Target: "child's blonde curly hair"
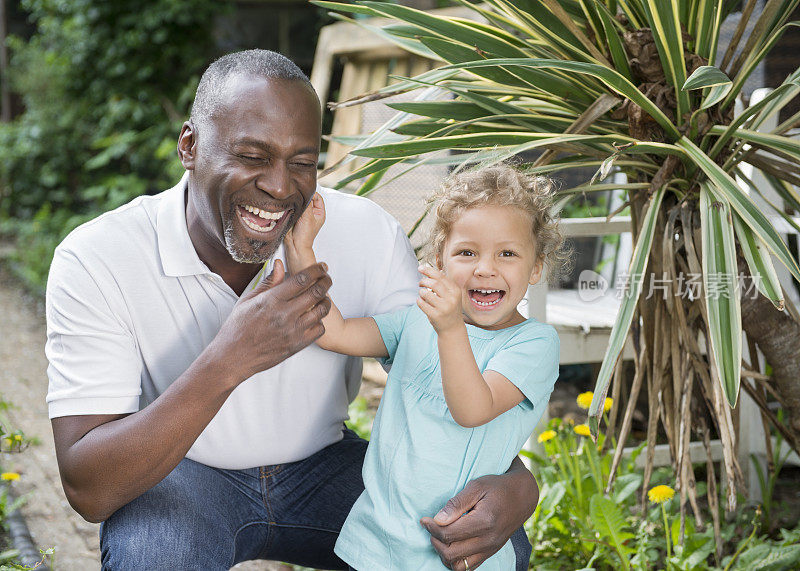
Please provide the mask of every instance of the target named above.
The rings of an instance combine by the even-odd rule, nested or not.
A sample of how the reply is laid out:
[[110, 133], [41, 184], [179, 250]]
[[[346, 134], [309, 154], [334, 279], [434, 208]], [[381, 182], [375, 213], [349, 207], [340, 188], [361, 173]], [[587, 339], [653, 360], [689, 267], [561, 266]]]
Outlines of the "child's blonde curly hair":
[[565, 245], [563, 237], [558, 227], [558, 217], [552, 214], [554, 185], [549, 178], [529, 175], [506, 163], [462, 172], [449, 176], [429, 200], [434, 222], [425, 251], [425, 260], [439, 268], [444, 245], [457, 218], [465, 211], [471, 208], [488, 205], [511, 206], [520, 209], [530, 217], [537, 255], [544, 263], [548, 280], [554, 282], [561, 273], [567, 271], [571, 263], [571, 251]]

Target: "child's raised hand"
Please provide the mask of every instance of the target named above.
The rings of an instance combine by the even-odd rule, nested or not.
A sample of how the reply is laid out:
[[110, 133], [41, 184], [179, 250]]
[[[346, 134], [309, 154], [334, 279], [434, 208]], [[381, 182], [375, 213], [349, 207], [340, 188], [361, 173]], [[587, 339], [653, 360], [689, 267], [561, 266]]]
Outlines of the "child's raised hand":
[[324, 201], [319, 193], [315, 193], [307, 207], [295, 224], [287, 233], [285, 239], [288, 244], [299, 250], [311, 249], [315, 238], [325, 221], [325, 208]]
[[312, 247], [314, 240], [325, 221], [325, 207], [323, 199], [319, 193], [315, 193], [307, 207], [300, 217], [284, 238], [284, 244], [288, 262], [292, 272], [296, 272], [316, 263]]
[[435, 330], [440, 334], [443, 332], [463, 325], [462, 306], [462, 293], [460, 288], [440, 270], [430, 267], [420, 267], [419, 271], [425, 276], [419, 282], [420, 292], [417, 304], [427, 316]]

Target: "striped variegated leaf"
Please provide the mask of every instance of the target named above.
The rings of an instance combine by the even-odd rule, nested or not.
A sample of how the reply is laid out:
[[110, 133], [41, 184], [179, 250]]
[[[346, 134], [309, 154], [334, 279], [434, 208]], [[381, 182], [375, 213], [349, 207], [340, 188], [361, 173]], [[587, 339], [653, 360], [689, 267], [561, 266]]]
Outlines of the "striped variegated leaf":
[[701, 102], [700, 109], [707, 109], [720, 102], [725, 97], [732, 87], [732, 82], [724, 73], [717, 68], [712, 66], [701, 66], [687, 79], [681, 90], [688, 91], [698, 89], [708, 88], [706, 94]]
[[738, 396], [741, 372], [741, 348], [742, 336], [737, 264], [732, 216], [730, 204], [725, 198], [714, 191], [711, 182], [703, 182], [700, 188], [700, 203], [704, 299], [707, 309], [708, 335], [713, 354], [713, 359], [724, 394], [730, 406], [735, 407]]
[[651, 195], [644, 220], [632, 256], [628, 272], [629, 282], [622, 298], [622, 302], [610, 335], [609, 341], [594, 390], [593, 400], [589, 409], [589, 425], [594, 439], [598, 435], [599, 419], [603, 412], [605, 399], [615, 366], [624, 347], [642, 288], [656, 226], [657, 216], [665, 191], [664, 186]]
[[503, 59], [491, 59], [448, 66], [442, 69], [460, 69], [469, 70], [484, 67], [502, 67], [517, 66], [548, 69], [558, 69], [586, 75], [597, 78], [611, 90], [629, 99], [638, 105], [646, 112], [676, 141], [680, 137], [680, 133], [670, 119], [632, 83], [617, 71], [601, 65], [583, 62], [542, 59], [536, 58], [505, 58]]
[[784, 310], [784, 299], [781, 287], [768, 250], [764, 244], [741, 219], [735, 212], [733, 218], [734, 229], [743, 254], [747, 262], [752, 277], [759, 292], [772, 301], [773, 305], [779, 310]]
[[784, 264], [796, 280], [800, 281], [800, 268], [789, 250], [773, 226], [749, 196], [745, 194], [732, 177], [688, 139], [683, 137], [676, 144], [685, 150], [688, 156], [708, 177], [716, 192], [727, 200], [744, 221], [765, 244], [770, 251]]

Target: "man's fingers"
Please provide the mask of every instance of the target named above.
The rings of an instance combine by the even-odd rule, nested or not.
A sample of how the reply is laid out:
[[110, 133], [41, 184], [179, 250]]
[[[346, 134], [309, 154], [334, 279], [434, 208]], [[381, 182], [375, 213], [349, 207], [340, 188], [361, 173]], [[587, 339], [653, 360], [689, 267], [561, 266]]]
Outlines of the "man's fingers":
[[470, 571], [475, 569], [491, 556], [492, 552], [488, 550], [486, 545], [479, 538], [475, 538], [450, 544], [446, 544], [431, 536], [431, 543], [438, 553], [443, 564], [454, 571], [464, 571], [467, 569], [464, 561], [466, 559], [468, 563]]
[[298, 309], [299, 314], [307, 312], [313, 307], [326, 298], [328, 291], [332, 284], [331, 278], [325, 274], [293, 298], [285, 301]]
[[297, 321], [299, 325], [302, 329], [308, 329], [313, 327], [318, 323], [329, 313], [331, 305], [330, 297], [326, 296], [320, 300], [307, 311], [300, 316]]
[[450, 544], [479, 537], [486, 531], [484, 522], [476, 521], [475, 515], [465, 514], [448, 525], [439, 525], [433, 518], [422, 518], [421, 523], [432, 536], [443, 543]]
[[434, 521], [438, 524], [442, 526], [450, 525], [457, 520], [464, 514], [474, 508], [484, 495], [484, 491], [479, 486], [475, 486], [470, 483], [460, 492], [448, 501], [434, 517]]
[[[321, 263], [317, 263], [293, 275], [288, 279], [284, 280], [280, 287], [274, 287], [274, 293], [278, 298], [287, 301], [297, 297], [310, 288], [319, 282], [327, 280], [327, 286], [325, 286], [325, 292], [330, 286], [330, 279], [326, 271], [327, 266]], [[323, 291], [323, 295], [317, 296], [320, 298], [324, 295]]]
[[275, 260], [272, 271], [267, 275], [263, 275], [261, 279], [252, 289], [259, 292], [271, 289], [281, 283], [285, 277], [285, 268], [281, 260]]

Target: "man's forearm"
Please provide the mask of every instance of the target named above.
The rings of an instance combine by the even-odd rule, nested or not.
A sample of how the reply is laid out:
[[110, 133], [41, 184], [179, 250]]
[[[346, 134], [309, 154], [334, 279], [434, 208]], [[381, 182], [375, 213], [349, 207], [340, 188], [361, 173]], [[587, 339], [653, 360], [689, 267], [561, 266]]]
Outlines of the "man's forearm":
[[71, 504], [87, 520], [96, 522], [105, 520], [115, 511], [161, 481], [181, 460], [241, 380], [206, 351], [161, 395], [143, 410], [118, 419], [92, 426], [90, 417], [68, 417], [52, 419], [59, 465], [66, 494]]

